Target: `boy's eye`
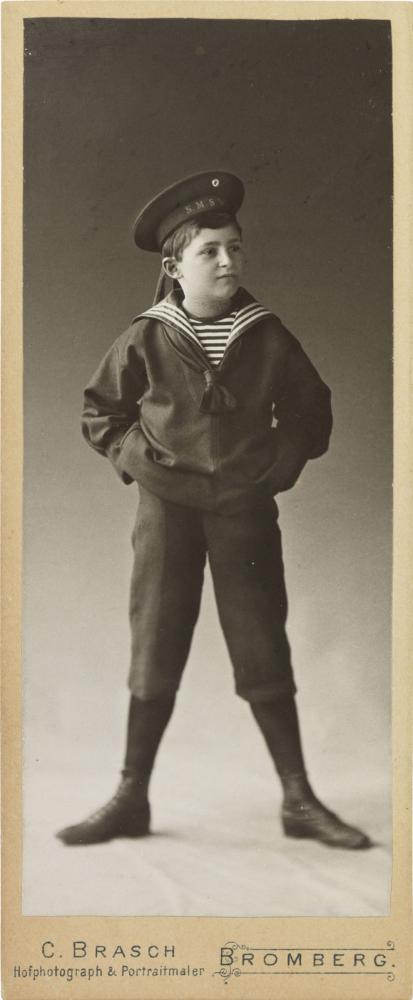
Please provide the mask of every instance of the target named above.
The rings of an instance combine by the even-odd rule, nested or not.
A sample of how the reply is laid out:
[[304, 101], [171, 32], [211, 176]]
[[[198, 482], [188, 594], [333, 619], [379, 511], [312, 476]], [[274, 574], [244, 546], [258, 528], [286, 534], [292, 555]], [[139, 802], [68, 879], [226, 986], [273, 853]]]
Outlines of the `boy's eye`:
[[[200, 251], [201, 255], [215, 256], [217, 252], [217, 248], [213, 247], [208, 247]], [[227, 248], [229, 253], [239, 253], [243, 247], [239, 244]]]

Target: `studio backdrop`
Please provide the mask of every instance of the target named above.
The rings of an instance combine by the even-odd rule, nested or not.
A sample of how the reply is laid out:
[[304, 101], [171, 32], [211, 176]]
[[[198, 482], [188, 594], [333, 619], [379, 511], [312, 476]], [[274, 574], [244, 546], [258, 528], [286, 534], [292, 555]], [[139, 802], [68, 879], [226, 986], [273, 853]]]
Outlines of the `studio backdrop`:
[[[285, 21], [181, 19], [36, 18], [25, 21], [25, 147], [24, 376], [25, 425], [24, 592], [25, 828], [24, 913], [94, 913], [362, 915], [387, 913], [389, 901], [389, 810], [392, 421], [392, 234], [391, 38], [388, 23], [377, 20]], [[123, 486], [108, 463], [89, 449], [80, 435], [82, 391], [106, 350], [136, 315], [152, 302], [160, 261], [133, 246], [132, 223], [140, 207], [160, 190], [185, 175], [208, 169], [226, 169], [242, 177], [247, 192], [240, 216], [247, 258], [245, 287], [295, 334], [332, 391], [334, 426], [329, 453], [308, 465], [293, 490], [278, 497], [289, 600], [288, 623], [308, 767], [319, 794], [348, 819], [367, 828], [379, 846], [362, 857], [333, 856], [319, 846], [286, 843], [279, 826], [280, 790], [247, 706], [234, 696], [231, 665], [220, 630], [210, 581], [207, 577], [200, 618], [174, 716], [164, 739], [153, 784], [155, 838], [72, 854], [53, 838], [56, 828], [79, 819], [113, 791], [123, 756], [129, 660], [128, 595], [132, 555], [130, 541], [138, 500], [137, 485]]]

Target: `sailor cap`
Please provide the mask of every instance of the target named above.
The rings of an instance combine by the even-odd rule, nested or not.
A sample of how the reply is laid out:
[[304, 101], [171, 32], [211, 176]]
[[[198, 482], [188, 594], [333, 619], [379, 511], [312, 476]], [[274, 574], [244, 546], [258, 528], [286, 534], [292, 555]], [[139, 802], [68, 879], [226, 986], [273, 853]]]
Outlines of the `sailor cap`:
[[244, 195], [244, 185], [238, 177], [230, 173], [217, 170], [205, 172], [189, 176], [166, 188], [146, 205], [137, 217], [134, 227], [134, 239], [139, 248], [158, 253], [165, 240], [184, 222], [212, 211], [225, 212], [234, 216], [241, 206]]

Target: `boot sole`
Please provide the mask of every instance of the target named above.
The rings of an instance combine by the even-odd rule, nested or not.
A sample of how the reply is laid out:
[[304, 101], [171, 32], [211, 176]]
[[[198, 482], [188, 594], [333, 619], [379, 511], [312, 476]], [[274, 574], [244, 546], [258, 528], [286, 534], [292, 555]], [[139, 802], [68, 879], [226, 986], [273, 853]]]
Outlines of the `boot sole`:
[[135, 818], [135, 823], [129, 827], [125, 824], [117, 826], [114, 824], [111, 829], [108, 825], [106, 832], [102, 823], [100, 831], [96, 827], [94, 832], [92, 823], [88, 828], [87, 820], [82, 828], [82, 824], [65, 828], [58, 832], [56, 836], [59, 840], [67, 846], [85, 846], [102, 843], [106, 843], [119, 838], [138, 838], [150, 835], [150, 813], [149, 806], [142, 811], [141, 816]]
[[113, 840], [122, 838], [125, 839], [137, 839], [151, 835], [150, 828], [137, 831], [120, 831], [104, 837], [98, 837], [91, 839], [86, 838], [82, 839], [71, 839], [70, 836], [66, 837], [62, 834], [57, 833], [56, 836], [65, 846], [85, 846], [94, 845], [102, 843], [107, 843]]

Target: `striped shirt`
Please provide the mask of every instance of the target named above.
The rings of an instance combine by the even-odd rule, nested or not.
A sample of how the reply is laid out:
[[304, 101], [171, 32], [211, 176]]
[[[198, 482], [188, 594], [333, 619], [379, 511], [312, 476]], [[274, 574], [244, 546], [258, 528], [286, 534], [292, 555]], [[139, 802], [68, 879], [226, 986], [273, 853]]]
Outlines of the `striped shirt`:
[[232, 332], [235, 318], [237, 314], [234, 310], [233, 312], [224, 317], [214, 320], [205, 321], [186, 315], [190, 323], [197, 338], [201, 344], [208, 358], [214, 365], [218, 365], [221, 361], [223, 357], [227, 343]]

